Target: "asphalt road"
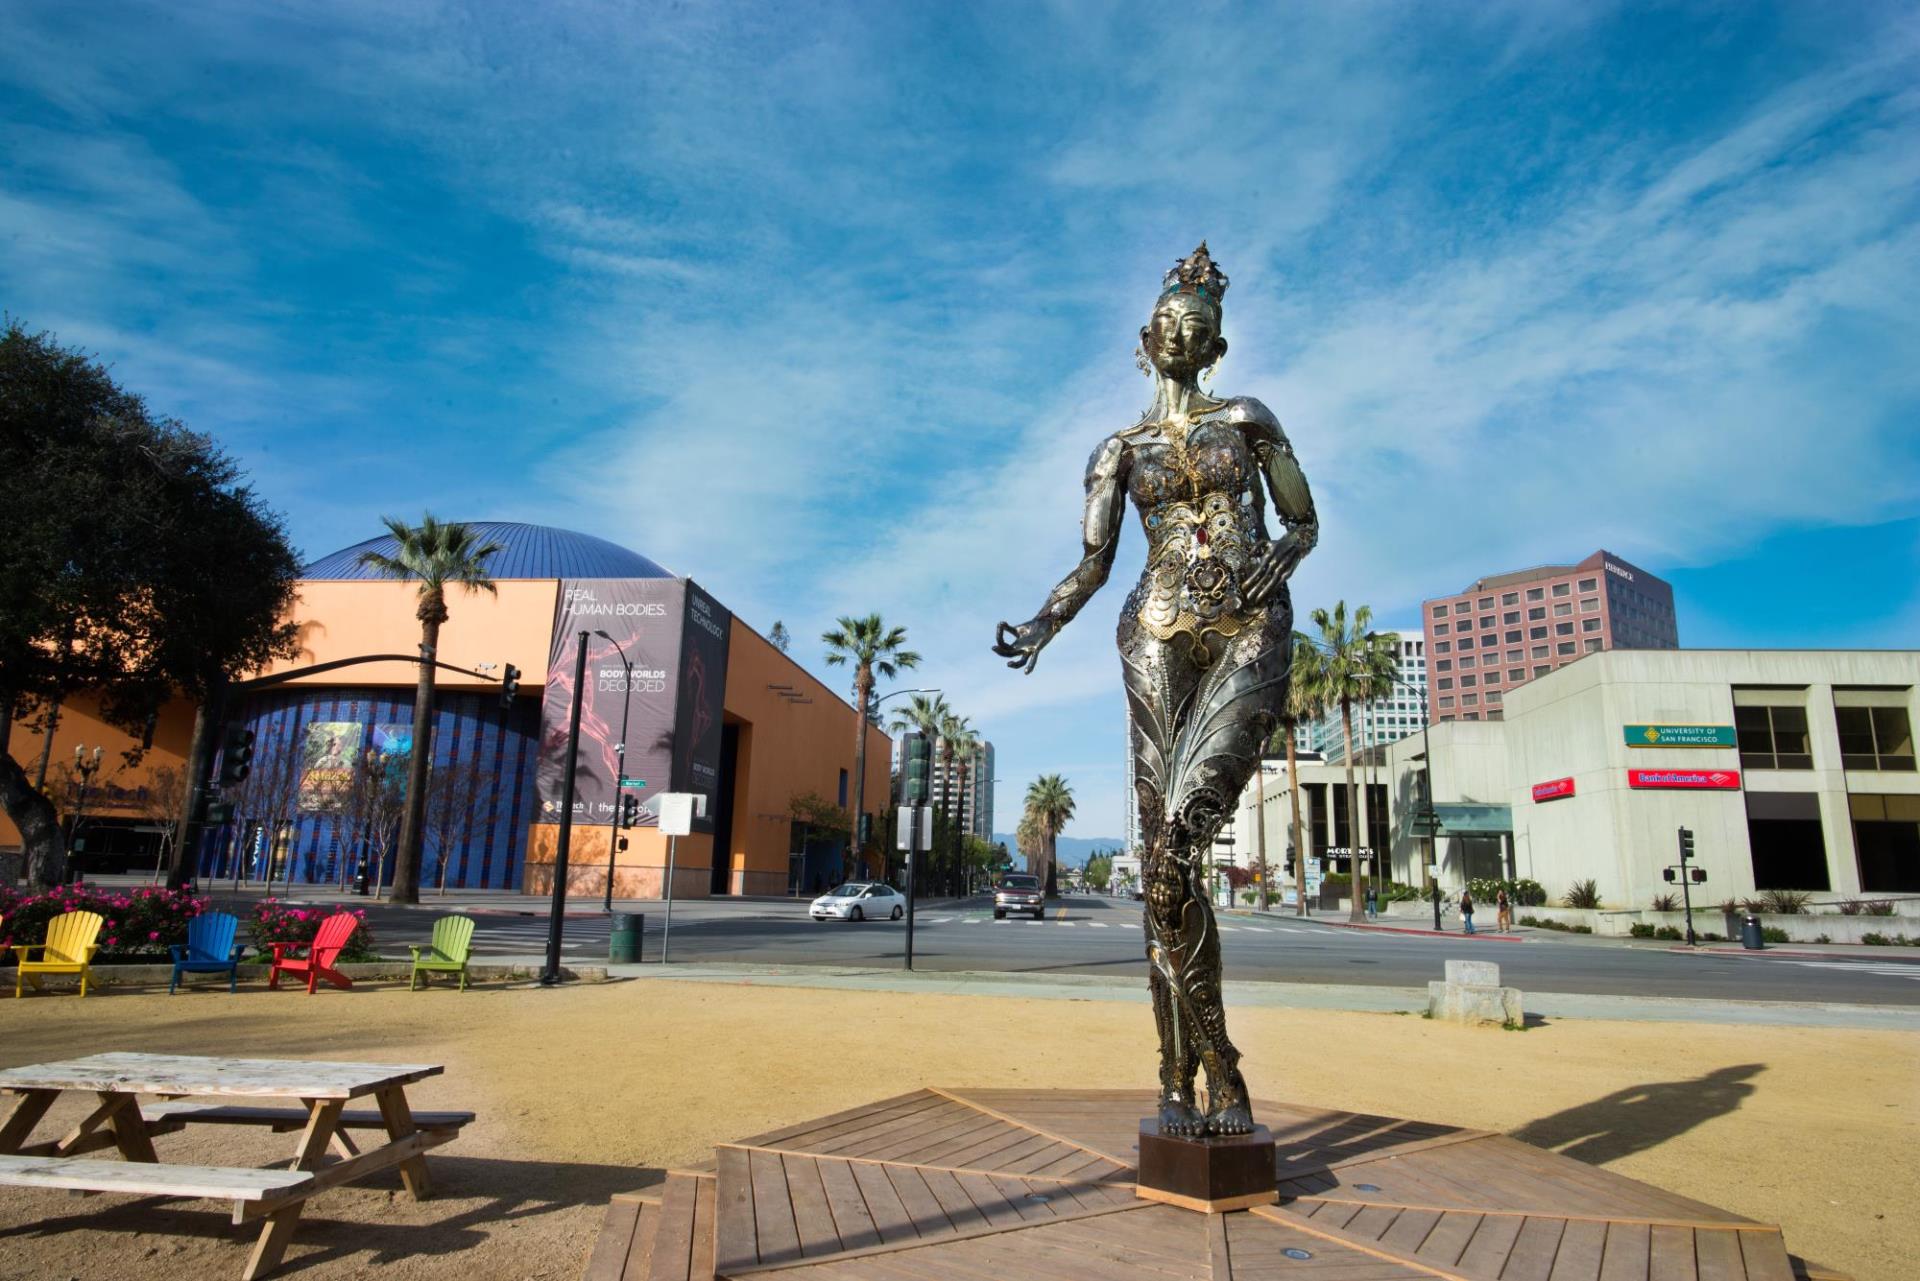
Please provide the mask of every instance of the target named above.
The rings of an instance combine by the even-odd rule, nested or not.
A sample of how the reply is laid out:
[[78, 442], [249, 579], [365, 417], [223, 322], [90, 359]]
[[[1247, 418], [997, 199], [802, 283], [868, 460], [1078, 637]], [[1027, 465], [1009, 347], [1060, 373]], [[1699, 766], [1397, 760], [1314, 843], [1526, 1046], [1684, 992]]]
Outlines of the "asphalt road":
[[[1446, 958], [1491, 960], [1501, 964], [1503, 980], [1526, 991], [1611, 995], [1920, 1006], [1920, 957], [1905, 949], [1876, 949], [1860, 958], [1678, 952], [1659, 947], [1532, 932], [1519, 943], [1357, 931], [1276, 914], [1267, 918], [1228, 914], [1220, 920], [1228, 979], [1419, 988], [1440, 975]], [[1073, 898], [1051, 910], [1047, 920], [995, 920], [984, 900], [930, 904], [916, 913], [916, 967], [927, 971], [996, 971], [1127, 976], [1144, 975], [1138, 904], [1119, 900]], [[670, 959], [702, 962], [899, 967], [905, 938], [905, 922], [813, 922], [802, 903], [717, 901], [675, 904]], [[547, 921], [535, 903], [521, 910], [482, 913], [475, 945], [482, 956], [537, 955], [545, 949]], [[373, 906], [368, 912], [384, 951], [427, 938], [435, 913], [430, 902], [421, 911]], [[565, 924], [563, 955], [573, 961], [605, 960], [609, 926], [605, 917], [576, 907]], [[660, 905], [648, 904], [645, 911], [644, 960], [658, 960], [666, 920]]]

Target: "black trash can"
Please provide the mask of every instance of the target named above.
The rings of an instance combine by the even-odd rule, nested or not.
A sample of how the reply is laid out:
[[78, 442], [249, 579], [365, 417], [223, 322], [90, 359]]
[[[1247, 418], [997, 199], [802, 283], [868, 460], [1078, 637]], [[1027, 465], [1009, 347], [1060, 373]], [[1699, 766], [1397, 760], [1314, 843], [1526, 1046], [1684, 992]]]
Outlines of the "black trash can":
[[1765, 945], [1762, 927], [1757, 915], [1750, 913], [1745, 916], [1742, 926], [1741, 937], [1743, 948], [1750, 950], [1763, 950]]
[[615, 912], [610, 915], [609, 964], [634, 964], [640, 961], [640, 949], [644, 918], [643, 914]]

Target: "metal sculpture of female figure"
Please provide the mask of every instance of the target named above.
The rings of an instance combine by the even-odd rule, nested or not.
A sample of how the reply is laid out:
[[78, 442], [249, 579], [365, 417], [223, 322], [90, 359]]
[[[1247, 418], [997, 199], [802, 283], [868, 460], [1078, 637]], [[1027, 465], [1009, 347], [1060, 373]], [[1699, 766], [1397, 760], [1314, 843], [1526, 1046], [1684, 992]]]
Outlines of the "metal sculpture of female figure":
[[[1317, 523], [1308, 483], [1279, 424], [1264, 404], [1249, 398], [1216, 398], [1200, 389], [1200, 376], [1223, 357], [1222, 302], [1228, 283], [1203, 244], [1166, 274], [1157, 303], [1140, 335], [1142, 368], [1154, 379], [1154, 400], [1138, 422], [1100, 442], [1087, 465], [1082, 559], [1029, 622], [997, 626], [995, 650], [1019, 670], [1032, 671], [1039, 653], [1103, 585], [1112, 567], [1129, 494], [1139, 514], [1148, 544], [1146, 569], [1122, 608], [1117, 637], [1133, 728], [1130, 741], [1143, 840], [1144, 923], [1150, 986], [1160, 1045], [1160, 1133], [1181, 1137], [1247, 1134], [1254, 1128], [1247, 1091], [1224, 1021], [1219, 936], [1204, 879], [1204, 855], [1254, 770], [1286, 702], [1293, 621], [1287, 578], [1316, 543]], [[1264, 508], [1269, 496], [1285, 530], [1272, 538]], [[1194, 1089], [1200, 1068], [1206, 1071], [1205, 1111]]]

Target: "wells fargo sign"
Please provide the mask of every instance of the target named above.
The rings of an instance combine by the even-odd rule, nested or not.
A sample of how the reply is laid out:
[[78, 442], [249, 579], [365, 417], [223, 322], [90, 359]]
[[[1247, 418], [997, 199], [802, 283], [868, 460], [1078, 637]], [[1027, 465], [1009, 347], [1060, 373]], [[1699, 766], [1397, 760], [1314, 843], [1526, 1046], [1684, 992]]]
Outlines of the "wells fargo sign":
[[1629, 769], [1628, 776], [1630, 788], [1639, 789], [1738, 790], [1740, 786], [1740, 772], [1735, 770]]
[[1736, 744], [1734, 727], [1727, 725], [1625, 725], [1624, 731], [1625, 746], [1638, 748], [1663, 747], [1733, 748]]

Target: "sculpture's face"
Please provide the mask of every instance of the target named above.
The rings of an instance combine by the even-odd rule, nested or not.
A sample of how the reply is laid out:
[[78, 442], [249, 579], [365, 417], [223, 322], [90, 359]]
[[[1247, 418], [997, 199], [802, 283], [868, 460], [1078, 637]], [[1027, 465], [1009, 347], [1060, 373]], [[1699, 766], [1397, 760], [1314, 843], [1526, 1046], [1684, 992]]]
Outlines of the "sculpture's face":
[[1156, 307], [1148, 324], [1141, 332], [1142, 349], [1154, 367], [1168, 377], [1184, 380], [1196, 377], [1200, 371], [1216, 362], [1225, 349], [1212, 311], [1192, 294], [1175, 293], [1163, 298]]

